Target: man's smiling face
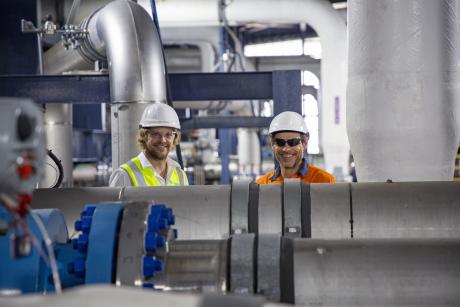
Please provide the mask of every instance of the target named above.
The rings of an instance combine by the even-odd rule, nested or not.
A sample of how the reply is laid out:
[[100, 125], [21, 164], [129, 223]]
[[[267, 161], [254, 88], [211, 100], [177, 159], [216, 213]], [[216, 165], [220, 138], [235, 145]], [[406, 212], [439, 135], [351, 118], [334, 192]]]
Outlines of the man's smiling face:
[[147, 133], [147, 137], [145, 149], [152, 158], [158, 160], [165, 160], [172, 149], [174, 145], [174, 141], [176, 136], [176, 132], [173, 128], [163, 127], [157, 127], [155, 128], [150, 128]]
[[[280, 132], [276, 133], [272, 139], [272, 149], [277, 160], [282, 168], [289, 169], [294, 169], [299, 167], [303, 158], [305, 149], [307, 148], [307, 140], [302, 141], [302, 135], [297, 132]], [[291, 146], [287, 142], [289, 140], [300, 140], [297, 145]], [[277, 140], [285, 140], [283, 141], [278, 141], [278, 143], [286, 143], [282, 146], [277, 144]], [[291, 143], [298, 141], [290, 141]]]

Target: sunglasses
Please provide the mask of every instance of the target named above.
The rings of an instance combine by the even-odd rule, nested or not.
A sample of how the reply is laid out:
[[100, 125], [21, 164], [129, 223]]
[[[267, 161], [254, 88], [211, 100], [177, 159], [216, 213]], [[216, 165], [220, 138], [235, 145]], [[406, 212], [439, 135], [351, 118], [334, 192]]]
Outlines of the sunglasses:
[[293, 147], [299, 145], [301, 142], [301, 138], [294, 138], [286, 140], [284, 139], [275, 138], [275, 144], [280, 147], [284, 147], [287, 143], [289, 146], [289, 147]]

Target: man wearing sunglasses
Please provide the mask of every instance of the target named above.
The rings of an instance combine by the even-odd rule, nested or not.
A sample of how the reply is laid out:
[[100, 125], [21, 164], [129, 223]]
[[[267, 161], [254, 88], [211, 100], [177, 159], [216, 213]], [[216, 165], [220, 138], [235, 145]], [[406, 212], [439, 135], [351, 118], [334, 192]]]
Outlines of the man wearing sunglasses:
[[138, 141], [142, 150], [139, 155], [122, 165], [112, 173], [109, 182], [109, 186], [113, 187], [120, 186], [181, 186], [188, 185], [187, 177], [185, 173], [177, 162], [168, 157], [169, 152], [179, 143], [180, 137], [180, 123], [177, 115], [173, 108], [163, 103], [155, 103], [146, 107], [143, 113], [139, 126]]
[[309, 134], [303, 117], [298, 113], [286, 111], [276, 116], [272, 121], [269, 128], [270, 138], [274, 155], [277, 162], [274, 170], [269, 172], [256, 180], [257, 184], [281, 184], [284, 178], [298, 178], [301, 182], [310, 183], [334, 183], [335, 179], [332, 175], [312, 165], [309, 165], [304, 157], [304, 152], [306, 151], [309, 137]]

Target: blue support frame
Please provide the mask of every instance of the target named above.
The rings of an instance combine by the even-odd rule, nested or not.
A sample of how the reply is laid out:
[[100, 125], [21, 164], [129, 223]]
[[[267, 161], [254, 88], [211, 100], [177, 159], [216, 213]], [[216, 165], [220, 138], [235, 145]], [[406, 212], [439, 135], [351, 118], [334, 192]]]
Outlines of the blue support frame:
[[[273, 99], [275, 115], [287, 110], [301, 113], [301, 83], [300, 70], [290, 71], [259, 72], [231, 73], [204, 73], [182, 74], [170, 74], [171, 88], [173, 100], [191, 101], [202, 100], [254, 100]], [[0, 96], [9, 97], [21, 97], [30, 98], [39, 103], [98, 103], [111, 101], [108, 75], [67, 75], [63, 76], [0, 76]], [[184, 127], [190, 126], [194, 128], [209, 128], [211, 121], [215, 128], [262, 127], [267, 127], [267, 122], [272, 118], [255, 119], [251, 117], [234, 119], [229, 116], [217, 116], [210, 119], [194, 119], [189, 125], [185, 119]]]
[[[286, 110], [301, 113], [301, 74], [299, 70], [289, 70], [287, 71], [260, 72], [210, 73], [170, 74], [169, 78], [173, 100], [191, 101], [214, 100], [263, 100], [274, 99], [274, 116]], [[110, 88], [108, 75], [67, 75], [65, 76], [0, 76], [0, 96], [13, 97], [26, 97], [34, 99], [38, 103], [93, 103], [110, 102]], [[222, 160], [222, 170], [221, 183], [230, 183], [228, 164], [229, 141], [227, 128], [254, 127], [268, 127], [272, 118], [260, 117], [215, 116], [211, 117], [184, 119], [181, 124], [183, 130], [206, 128], [218, 128], [221, 145], [219, 152]]]

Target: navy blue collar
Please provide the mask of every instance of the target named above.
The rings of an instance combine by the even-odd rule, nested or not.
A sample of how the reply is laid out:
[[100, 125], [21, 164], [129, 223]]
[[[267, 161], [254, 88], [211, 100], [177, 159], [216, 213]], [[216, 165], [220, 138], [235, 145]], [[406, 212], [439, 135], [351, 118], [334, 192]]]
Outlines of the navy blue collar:
[[[304, 157], [303, 160], [303, 161], [297, 173], [298, 174], [299, 174], [301, 178], [304, 178], [307, 174], [308, 170], [308, 166], [309, 166], [307, 161]], [[278, 162], [276, 162], [275, 165], [275, 172], [274, 174], [269, 180], [275, 181], [277, 178], [281, 176], [281, 170], [280, 166]]]

